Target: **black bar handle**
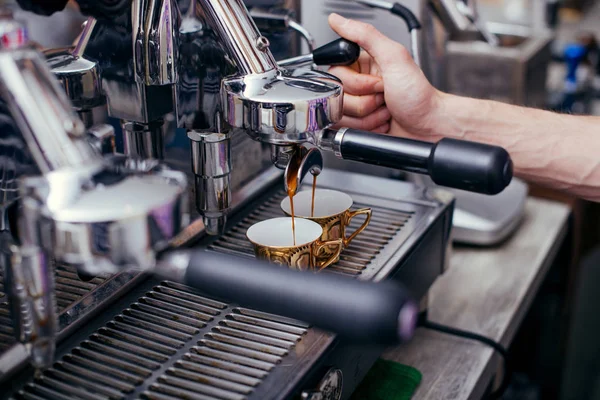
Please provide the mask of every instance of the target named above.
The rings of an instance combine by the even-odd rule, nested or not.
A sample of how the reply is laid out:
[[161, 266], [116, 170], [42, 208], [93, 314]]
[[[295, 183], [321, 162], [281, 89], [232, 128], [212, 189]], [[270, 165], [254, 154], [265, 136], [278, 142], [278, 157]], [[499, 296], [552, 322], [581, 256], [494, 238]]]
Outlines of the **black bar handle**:
[[357, 61], [360, 55], [361, 50], [359, 45], [355, 43], [342, 38], [341, 38], [327, 44], [314, 50], [313, 53], [313, 63], [319, 66], [346, 66], [351, 65]]
[[398, 284], [390, 281], [382, 283], [365, 282], [325, 272], [320, 273], [300, 272], [252, 259], [201, 250], [192, 253], [182, 282], [208, 295], [243, 306], [305, 322], [355, 342], [388, 345], [394, 345], [408, 340], [413, 336], [417, 321], [418, 308], [406, 290]]
[[511, 182], [513, 175], [513, 165], [510, 156], [506, 150], [500, 147], [471, 142], [445, 138], [437, 143], [431, 143], [350, 129], [340, 130], [336, 135], [337, 144], [341, 158], [412, 172], [429, 175], [435, 183], [444, 186], [479, 193], [493, 195], [502, 192]]

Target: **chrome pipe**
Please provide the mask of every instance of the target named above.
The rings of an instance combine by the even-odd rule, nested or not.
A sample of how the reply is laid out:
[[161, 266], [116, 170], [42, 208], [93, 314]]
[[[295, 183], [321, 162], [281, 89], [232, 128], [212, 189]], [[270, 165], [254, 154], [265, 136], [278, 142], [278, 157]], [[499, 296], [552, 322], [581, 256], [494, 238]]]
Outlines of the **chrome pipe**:
[[203, 11], [210, 26], [217, 34], [230, 55], [234, 60], [241, 75], [261, 74], [277, 69], [277, 64], [269, 49], [269, 40], [262, 36], [244, 4], [241, 0], [195, 0]]

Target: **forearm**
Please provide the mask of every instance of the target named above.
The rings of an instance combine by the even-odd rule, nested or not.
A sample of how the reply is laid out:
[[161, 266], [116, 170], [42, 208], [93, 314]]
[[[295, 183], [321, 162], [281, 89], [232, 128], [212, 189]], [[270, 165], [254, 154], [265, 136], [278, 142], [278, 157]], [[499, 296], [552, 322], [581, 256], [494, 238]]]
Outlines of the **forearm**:
[[449, 95], [441, 95], [437, 110], [429, 125], [430, 134], [498, 145], [508, 150], [514, 161], [516, 175], [530, 181], [570, 192], [578, 196], [593, 200], [600, 201], [600, 118], [559, 114], [546, 111], [513, 106], [497, 102], [465, 98]]

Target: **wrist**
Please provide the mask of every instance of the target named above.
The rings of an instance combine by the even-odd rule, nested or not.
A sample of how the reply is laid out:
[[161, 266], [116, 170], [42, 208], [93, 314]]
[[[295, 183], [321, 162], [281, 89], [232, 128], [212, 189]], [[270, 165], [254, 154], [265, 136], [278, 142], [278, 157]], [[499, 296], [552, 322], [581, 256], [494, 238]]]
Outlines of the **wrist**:
[[450, 95], [435, 89], [430, 99], [430, 103], [428, 107], [428, 112], [425, 117], [421, 127], [421, 131], [416, 133], [426, 136], [431, 140], [438, 140], [443, 137], [448, 136], [452, 136], [448, 128], [449, 119], [452, 115], [450, 111], [453, 107], [452, 103], [455, 99], [456, 96]]

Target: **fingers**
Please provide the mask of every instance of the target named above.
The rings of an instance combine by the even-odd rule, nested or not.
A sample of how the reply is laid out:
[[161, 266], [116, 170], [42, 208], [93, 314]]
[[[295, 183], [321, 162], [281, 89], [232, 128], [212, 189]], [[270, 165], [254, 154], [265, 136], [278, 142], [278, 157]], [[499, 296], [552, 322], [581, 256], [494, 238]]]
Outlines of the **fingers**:
[[380, 108], [385, 102], [385, 98], [383, 93], [361, 96], [348, 95], [347, 93], [344, 97], [344, 114], [353, 117], [358, 117], [360, 118], [368, 116]]
[[345, 115], [342, 119], [336, 126], [368, 131], [385, 128], [386, 124], [389, 124], [391, 119], [391, 115], [389, 111], [386, 107], [382, 107], [364, 118], [353, 117]]
[[353, 95], [359, 96], [383, 92], [384, 87], [382, 78], [372, 75], [362, 74], [348, 67], [333, 67], [328, 71], [332, 74], [338, 77], [342, 82], [346, 93]]
[[385, 134], [389, 133], [391, 125], [388, 123], [386, 124], [385, 124], [372, 130], [371, 131], [371, 132], [376, 133]]
[[400, 62], [407, 62], [412, 61], [410, 54], [402, 45], [388, 38], [371, 25], [366, 23], [347, 19], [337, 14], [331, 14], [329, 18], [329, 22], [332, 29], [340, 36], [356, 43], [371, 55], [383, 70], [387, 67], [396, 66]]

